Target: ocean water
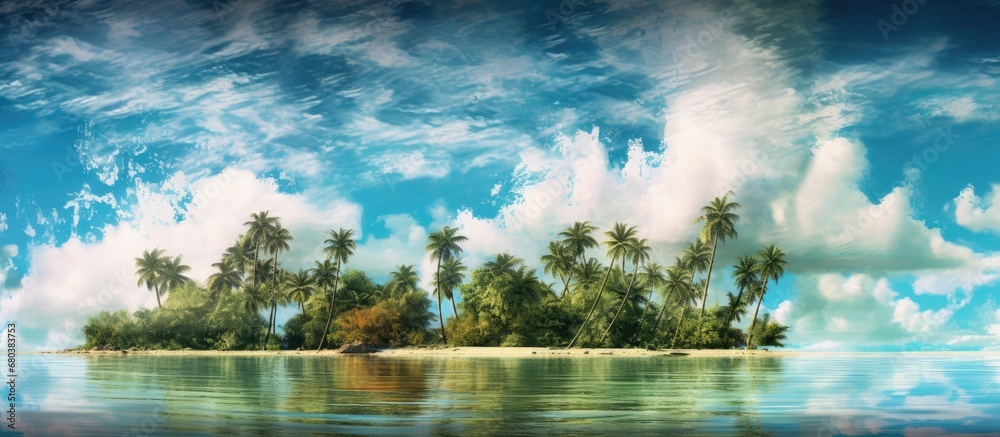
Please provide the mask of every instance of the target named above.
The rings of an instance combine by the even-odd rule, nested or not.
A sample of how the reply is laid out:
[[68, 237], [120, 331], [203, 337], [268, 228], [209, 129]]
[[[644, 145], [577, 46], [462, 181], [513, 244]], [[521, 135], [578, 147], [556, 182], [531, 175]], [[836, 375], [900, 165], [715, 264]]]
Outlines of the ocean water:
[[17, 432], [26, 435], [497, 435], [793, 435], [804, 436], [873, 435], [932, 436], [952, 434], [1000, 436], [1000, 355], [915, 353], [696, 358], [691, 356], [491, 359], [475, 358], [438, 358], [414, 359], [371, 356], [317, 356], [308, 353], [261, 357], [218, 357], [63, 355], [21, 355], [19, 361]]

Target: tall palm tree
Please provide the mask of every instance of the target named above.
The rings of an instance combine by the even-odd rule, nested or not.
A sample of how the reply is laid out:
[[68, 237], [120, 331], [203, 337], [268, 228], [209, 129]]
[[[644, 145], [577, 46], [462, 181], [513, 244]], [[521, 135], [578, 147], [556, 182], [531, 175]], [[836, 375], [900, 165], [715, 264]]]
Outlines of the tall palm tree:
[[278, 290], [279, 279], [281, 275], [278, 272], [278, 254], [283, 251], [287, 251], [290, 247], [288, 243], [293, 239], [289, 231], [281, 226], [280, 221], [275, 220], [275, 225], [268, 234], [264, 234], [264, 243], [266, 251], [272, 253], [273, 270], [272, 272], [271, 303], [268, 332], [265, 337], [264, 349], [266, 349], [269, 338], [272, 332], [276, 333], [276, 314], [278, 303], [285, 295]]
[[172, 259], [166, 259], [163, 265], [162, 277], [160, 278], [161, 292], [168, 293], [172, 290], [190, 281], [190, 278], [184, 275], [191, 267], [181, 264], [181, 256], [177, 256]]
[[569, 273], [561, 297], [567, 293], [571, 279], [577, 263], [586, 263], [586, 258], [585, 253], [587, 249], [598, 247], [598, 242], [591, 234], [598, 228], [589, 224], [588, 220], [583, 222], [576, 222], [571, 226], [558, 234], [562, 239], [562, 245], [568, 250], [571, 261], [569, 269]]
[[254, 246], [253, 269], [252, 276], [254, 285], [257, 283], [257, 266], [260, 248], [264, 243], [266, 236], [271, 232], [278, 222], [278, 217], [268, 217], [269, 211], [261, 211], [260, 213], [251, 213], [251, 220], [244, 223], [244, 226], [250, 227], [245, 235], [248, 240]]
[[643, 325], [650, 306], [651, 306], [654, 292], [662, 288], [667, 279], [664, 275], [663, 271], [663, 267], [656, 263], [649, 263], [644, 266], [641, 273], [643, 282], [649, 289], [649, 296], [646, 300], [647, 304], [644, 309], [638, 325], [632, 339], [633, 342], [640, 332]]
[[706, 206], [701, 209], [702, 215], [695, 220], [704, 223], [699, 238], [704, 241], [711, 241], [712, 246], [705, 286], [702, 296], [702, 303], [699, 321], [704, 314], [717, 245], [719, 241], [725, 242], [728, 237], [734, 239], [738, 237], [735, 225], [739, 220], [739, 216], [734, 211], [742, 207], [737, 203], [728, 201], [729, 192], [720, 198], [716, 197]]
[[254, 247], [250, 241], [244, 235], [240, 235], [236, 240], [233, 245], [227, 248], [223, 255], [223, 262], [230, 262], [233, 268], [238, 274], [241, 280], [246, 277], [247, 271], [247, 266], [251, 266], [253, 262]]
[[299, 303], [302, 313], [305, 314], [304, 306], [304, 302], [307, 301], [315, 290], [315, 277], [309, 274], [309, 272], [301, 269], [297, 273], [288, 275], [286, 279], [288, 297], [292, 300]]
[[621, 303], [611, 321], [605, 331], [600, 338], [599, 343], [603, 343], [622, 311], [628, 299], [637, 277], [640, 270], [640, 265], [648, 261], [651, 248], [646, 245], [646, 238], [640, 239], [633, 237], [628, 240], [625, 253], [622, 256], [631, 260], [634, 266], [630, 281], [627, 287]]
[[734, 321], [737, 322], [741, 321], [743, 316], [747, 314], [748, 298], [747, 300], [748, 295], [734, 294], [730, 292], [727, 292], [727, 298], [728, 302], [727, 306], [728, 310], [727, 317], [727, 324], [731, 325]]
[[[759, 262], [757, 258], [752, 256], [739, 257], [733, 271], [732, 276], [738, 289], [738, 294], [732, 300], [729, 313], [727, 317], [727, 323], [731, 325], [736, 315], [735, 313], [741, 305], [748, 301], [748, 299], [744, 299], [744, 295], [752, 290], [759, 280]], [[731, 305], [735, 302], [736, 306]]]
[[353, 237], [355, 231], [341, 228], [337, 231], [329, 230], [330, 239], [325, 240], [324, 250], [327, 255], [328, 259], [333, 259], [335, 263], [335, 276], [333, 284], [333, 292], [328, 309], [328, 315], [325, 327], [318, 346], [317, 353], [322, 349], [332, 320], [333, 312], [335, 308], [337, 290], [340, 279], [340, 274], [342, 266], [346, 263], [356, 248], [356, 243]]
[[605, 235], [609, 238], [603, 243], [608, 247], [607, 254], [611, 259], [609, 266], [601, 285], [598, 294], [593, 303], [584, 321], [581, 325], [576, 334], [566, 348], [569, 349], [574, 345], [586, 326], [592, 318], [597, 306], [599, 303], [608, 279], [618, 256], [623, 255], [630, 239], [634, 238], [637, 229], [624, 223], [616, 222], [611, 231], [606, 231]]
[[238, 262], [228, 257], [224, 256], [220, 262], [211, 265], [219, 271], [209, 276], [207, 285], [210, 292], [210, 297], [216, 301], [220, 294], [231, 292], [233, 289], [237, 289], [241, 285], [242, 277], [238, 269]]
[[[462, 250], [458, 243], [466, 241], [467, 237], [457, 234], [458, 229], [445, 226], [442, 230], [433, 233], [428, 236], [428, 243], [424, 250], [429, 252], [432, 260], [436, 260], [437, 265], [435, 277], [441, 280], [441, 266], [443, 261], [446, 261], [458, 255]], [[435, 294], [437, 295], [438, 307], [438, 316], [440, 324], [442, 342], [447, 344], [447, 339], [444, 327], [443, 319], [443, 315], [441, 311], [441, 281], [437, 280], [435, 286]], [[498, 255], [497, 260], [501, 259]]]
[[464, 279], [466, 268], [458, 258], [450, 258], [442, 264], [439, 273], [436, 273], [434, 278], [435, 282], [440, 284], [440, 292], [442, 292], [444, 297], [451, 301], [453, 307], [454, 317], [458, 316], [457, 308], [453, 293], [454, 289], [459, 287]]
[[323, 292], [323, 296], [326, 296], [329, 288], [335, 286], [336, 282], [336, 265], [328, 259], [321, 261], [315, 261], [315, 268], [310, 269], [316, 286], [322, 288]]
[[752, 348], [752, 331], [758, 315], [761, 303], [767, 291], [768, 280], [776, 282], [784, 275], [784, 269], [788, 264], [782, 251], [774, 245], [770, 245], [759, 251], [757, 255], [759, 258], [759, 274], [762, 281], [756, 307], [752, 321], [748, 331], [747, 348]]
[[559, 277], [564, 284], [563, 292], [560, 296], [560, 300], [564, 296], [568, 289], [573, 270], [574, 258], [567, 247], [563, 244], [559, 242], [554, 241], [549, 243], [549, 252], [541, 257], [541, 260], [544, 264], [544, 273]]
[[703, 279], [692, 283], [688, 289], [682, 290], [688, 292], [688, 294], [678, 296], [681, 304], [681, 315], [678, 320], [674, 335], [671, 342], [671, 349], [675, 346], [679, 336], [683, 320], [687, 312], [689, 306], [696, 305], [700, 296], [699, 290], [703, 288], [705, 280]]
[[386, 287], [392, 295], [398, 296], [409, 292], [416, 291], [419, 286], [419, 276], [414, 270], [414, 265], [398, 265], [395, 272], [390, 273], [390, 280]]
[[137, 269], [135, 273], [138, 277], [137, 286], [145, 285], [149, 291], [153, 291], [157, 299], [158, 307], [162, 307], [160, 284], [166, 260], [161, 249], [155, 247], [152, 251], [144, 250], [142, 256], [135, 259], [135, 264]]
[[680, 296], [679, 301], [683, 303], [685, 298], [692, 295], [692, 286], [691, 277], [692, 273], [682, 259], [677, 259], [678, 263], [668, 268], [666, 277], [663, 286], [665, 293], [664, 300], [653, 327], [652, 332], [656, 332], [671, 296]]

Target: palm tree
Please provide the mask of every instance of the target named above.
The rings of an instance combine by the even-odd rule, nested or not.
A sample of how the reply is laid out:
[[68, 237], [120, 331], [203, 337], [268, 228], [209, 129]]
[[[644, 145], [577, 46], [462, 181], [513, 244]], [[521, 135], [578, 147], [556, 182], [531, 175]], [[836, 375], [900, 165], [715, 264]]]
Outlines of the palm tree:
[[276, 332], [276, 313], [279, 300], [284, 297], [284, 294], [280, 293], [277, 287], [280, 275], [278, 273], [278, 254], [282, 251], [287, 251], [290, 247], [288, 243], [292, 238], [289, 231], [281, 226], [280, 221], [276, 220], [274, 226], [269, 233], [264, 235], [264, 240], [265, 250], [273, 254], [272, 258], [273, 266], [271, 296], [272, 296], [268, 331], [265, 337], [264, 349], [266, 349], [271, 332]]
[[727, 317], [727, 324], [731, 325], [734, 321], [738, 322], [742, 320], [742, 317], [746, 315], [747, 311], [748, 302], [746, 295], [734, 294], [730, 292], [727, 292], [727, 298], [728, 302], [727, 307], [729, 310]]
[[683, 259], [677, 258], [678, 263], [668, 268], [666, 277], [663, 284], [665, 293], [664, 300], [653, 327], [652, 331], [655, 335], [670, 298], [672, 295], [681, 297], [680, 301], [683, 303], [686, 297], [692, 295], [692, 287], [691, 278], [692, 272], [688, 269], [687, 265], [683, 263]]
[[[733, 271], [732, 276], [738, 289], [738, 294], [731, 301], [730, 310], [727, 319], [727, 323], [731, 324], [733, 322], [737, 308], [746, 303], [749, 299], [744, 299], [744, 294], [752, 290], [759, 280], [758, 272], [759, 266], [758, 258], [751, 256], [739, 257]], [[735, 302], [736, 306], [732, 305]]]
[[236, 240], [233, 245], [227, 248], [223, 255], [223, 262], [230, 262], [233, 268], [238, 274], [241, 280], [246, 277], [247, 268], [253, 261], [254, 248], [248, 238], [241, 234]]
[[642, 268], [642, 279], [645, 284], [650, 289], [649, 296], [646, 300], [647, 304], [644, 309], [638, 325], [632, 339], [633, 342], [639, 333], [640, 333], [650, 306], [651, 306], [654, 292], [662, 287], [666, 281], [666, 277], [664, 275], [662, 266], [656, 263], [649, 263]]
[[562, 238], [562, 244], [568, 251], [571, 259], [569, 271], [561, 297], [567, 293], [572, 276], [578, 261], [585, 264], [586, 260], [585, 253], [587, 249], [598, 247], [598, 242], [591, 235], [597, 228], [594, 226], [590, 225], [588, 221], [576, 222], [571, 226], [558, 234]]
[[[432, 260], [436, 260], [437, 265], [435, 277], [441, 280], [441, 268], [442, 262], [458, 255], [462, 250], [458, 243], [466, 241], [467, 237], [457, 234], [458, 229], [445, 226], [441, 231], [435, 232], [428, 236], [428, 243], [424, 250], [429, 252]], [[442, 342], [447, 344], [447, 340], [443, 320], [443, 315], [441, 311], [441, 281], [437, 280], [435, 286], [435, 294], [437, 295], [438, 307], [438, 313], [440, 325]], [[496, 259], [500, 261], [500, 255]]]
[[608, 279], [615, 263], [616, 257], [624, 254], [629, 241], [635, 236], [636, 230], [634, 226], [629, 226], [623, 223], [617, 222], [610, 231], [604, 233], [609, 239], [603, 243], [608, 247], [607, 254], [611, 259], [610, 263], [597, 295], [591, 307], [587, 316], [574, 337], [566, 348], [567, 349], [571, 348], [582, 333], [588, 322], [591, 320], [602, 295]]
[[768, 280], [772, 280], [776, 283], [784, 273], [784, 269], [789, 263], [784, 259], [785, 255], [780, 249], [773, 245], [769, 245], [756, 253], [760, 260], [758, 269], [762, 282], [760, 286], [759, 295], [754, 315], [748, 331], [747, 348], [752, 348], [752, 331], [756, 321], [762, 300], [767, 291]]
[[737, 232], [734, 225], [739, 221], [739, 216], [733, 212], [741, 207], [738, 203], [728, 201], [729, 192], [720, 198], [716, 197], [706, 206], [701, 209], [702, 215], [696, 219], [696, 222], [704, 222], [699, 238], [704, 241], [711, 240], [712, 246], [705, 286], [702, 296], [702, 306], [699, 321], [704, 314], [717, 245], [719, 241], [725, 242], [727, 238], [737, 238]]
[[260, 285], [251, 285], [244, 287], [242, 295], [243, 297], [241, 304], [244, 311], [251, 314], [257, 314], [259, 318], [259, 312], [267, 302], [267, 299]]
[[453, 293], [454, 289], [460, 286], [464, 278], [465, 267], [458, 258], [448, 258], [442, 265], [439, 273], [436, 273], [434, 277], [435, 282], [440, 284], [440, 290], [443, 294], [443, 296], [451, 301], [455, 317], [459, 316]]
[[622, 256], [633, 261], [633, 273], [621, 303], [612, 319], [599, 341], [601, 344], [609, 333], [619, 316], [628, 300], [629, 296], [640, 270], [638, 266], [648, 261], [651, 248], [646, 245], [647, 239], [638, 239], [634, 237], [629, 239], [625, 252]]
[[190, 270], [189, 266], [181, 264], [181, 256], [177, 256], [172, 259], [167, 259], [164, 261], [162, 275], [160, 279], [161, 291], [165, 293], [190, 281], [190, 278], [182, 274]]
[[553, 241], [549, 243], [549, 253], [542, 256], [541, 260], [544, 264], [544, 273], [559, 277], [564, 284], [563, 292], [560, 296], [560, 299], [565, 296], [569, 286], [569, 282], [571, 278], [575, 259], [572, 255], [567, 247], [562, 243]]
[[330, 238], [326, 240], [324, 250], [327, 255], [328, 259], [332, 258], [336, 264], [333, 292], [328, 309], [328, 315], [326, 323], [317, 351], [322, 350], [332, 319], [333, 312], [335, 307], [337, 290], [340, 279], [340, 272], [342, 267], [354, 253], [356, 246], [355, 240], [353, 239], [354, 231], [341, 228], [337, 231], [329, 230]]
[[683, 320], [686, 314], [689, 305], [696, 305], [700, 296], [698, 290], [703, 288], [705, 280], [703, 279], [693, 283], [686, 289], [680, 290], [689, 293], [687, 294], [678, 296], [681, 304], [681, 315], [678, 319], [677, 326], [671, 344], [671, 349], [675, 346], [681, 330]]
[[220, 294], [229, 292], [240, 287], [242, 281], [242, 277], [238, 269], [238, 263], [231, 258], [224, 256], [220, 262], [211, 265], [219, 271], [214, 273], [208, 277], [208, 290], [210, 291], [212, 300], [216, 300]]
[[484, 264], [484, 268], [488, 270], [495, 278], [505, 273], [514, 271], [518, 266], [523, 264], [524, 261], [520, 258], [508, 253], [499, 253], [495, 255], [494, 260], [489, 261]]
[[305, 314], [304, 302], [307, 301], [315, 290], [315, 277], [310, 275], [309, 272], [300, 269], [297, 273], [288, 275], [286, 281], [288, 290], [288, 297], [292, 300], [299, 303], [301, 308], [302, 314]]
[[385, 288], [393, 295], [397, 296], [408, 292], [417, 291], [419, 284], [419, 276], [414, 270], [414, 265], [398, 265], [395, 272], [390, 273], [390, 279]]
[[266, 237], [271, 232], [278, 222], [278, 217], [268, 217], [269, 211], [263, 211], [251, 214], [251, 221], [245, 222], [243, 226], [250, 226], [246, 234], [247, 240], [254, 246], [253, 269], [252, 275], [254, 284], [257, 284], [257, 265], [260, 247], [263, 245]]
[[574, 269], [575, 273], [578, 278], [577, 283], [577, 287], [586, 287], [595, 284], [600, 278], [604, 268], [596, 258], [590, 258], [585, 262], [577, 264]]
[[144, 250], [142, 256], [134, 259], [137, 269], [135, 273], [138, 277], [137, 286], [145, 285], [147, 290], [154, 291], [157, 299], [158, 307], [162, 307], [160, 296], [161, 296], [160, 283], [163, 272], [166, 259], [163, 255], [163, 251], [155, 247], [152, 251]]
[[322, 262], [315, 260], [315, 267], [311, 270], [315, 283], [316, 287], [322, 287], [323, 292], [323, 296], [327, 296], [328, 288], [336, 285], [336, 265], [327, 259]]

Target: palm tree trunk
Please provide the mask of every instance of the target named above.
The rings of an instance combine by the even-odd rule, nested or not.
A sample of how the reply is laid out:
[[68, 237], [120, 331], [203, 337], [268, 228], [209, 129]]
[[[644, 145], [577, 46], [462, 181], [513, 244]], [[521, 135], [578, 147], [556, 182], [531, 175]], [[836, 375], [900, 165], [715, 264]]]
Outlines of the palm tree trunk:
[[675, 331], [675, 334], [671, 343], [671, 349], [673, 349], [676, 344], [676, 342], [680, 332], [682, 322], [686, 313], [686, 306], [682, 306], [682, 313], [680, 318], [679, 318], [677, 327]]
[[636, 264], [634, 269], [633, 274], [628, 287], [620, 305], [611, 321], [600, 339], [598, 343], [601, 344], [607, 336], [612, 328], [623, 309], [627, 301], [637, 276], [638, 270], [638, 264]]
[[255, 251], [253, 267], [252, 275], [253, 279], [253, 285], [257, 285], [257, 268], [259, 253], [259, 236], [255, 242]]
[[756, 321], [763, 298], [766, 293], [767, 278], [765, 278], [761, 291], [761, 295], [759, 296], [754, 315], [751, 323], [748, 329], [748, 333], [747, 342], [745, 349], [749, 349], [751, 346], [752, 335], [752, 331]]
[[592, 317], [603, 293], [603, 291], [609, 276], [614, 267], [615, 258], [612, 259], [605, 277], [602, 282], [598, 295], [594, 301], [585, 320], [574, 337], [566, 348], [568, 350], [573, 346]]
[[644, 323], [646, 315], [647, 315], [649, 307], [651, 304], [653, 296], [655, 289], [651, 287], [649, 295], [641, 317], [638, 325], [636, 329], [634, 334], [630, 340], [630, 343], [634, 341], [641, 329]]
[[155, 286], [154, 287], [154, 292], [156, 296], [158, 305], [158, 308], [162, 308], [162, 306], [160, 296], [159, 286], [157, 285]]
[[571, 265], [569, 273], [565, 279], [564, 289], [562, 293], [559, 298], [560, 300], [565, 297], [566, 293], [568, 292], [568, 288], [573, 274], [573, 271], [575, 264], [574, 262], [573, 265]]
[[276, 334], [274, 327], [276, 320], [276, 300], [277, 296], [276, 292], [277, 280], [277, 249], [271, 261], [273, 261], [271, 299], [271, 307], [269, 313], [269, 317], [267, 333], [265, 337], [265, 342], [262, 350], [266, 350], [269, 342], [270, 335], [273, 331]]
[[441, 334], [442, 343], [447, 344], [446, 336], [445, 331], [443, 320], [442, 306], [441, 302], [442, 298], [442, 292], [440, 289], [440, 274], [441, 258], [442, 257], [438, 256], [437, 265], [437, 272], [436, 277], [438, 278], [436, 282], [436, 288], [437, 300], [438, 312]]
[[706, 284], [703, 292], [703, 296], [700, 315], [699, 316], [699, 322], [700, 322], [704, 314], [707, 301], [707, 295], [710, 284], [711, 275], [714, 264], [714, 259], [716, 251], [717, 242], [717, 238], [713, 238], [713, 246], [711, 255], [710, 259], [710, 263], [706, 279]]
[[652, 331], [655, 335], [656, 330], [657, 330], [666, 307], [669, 300], [670, 293], [668, 293], [665, 297], [663, 305], [660, 310], [656, 320], [653, 327]]
[[456, 303], [454, 298], [452, 298], [450, 299], [453, 307], [454, 317], [457, 317], [458, 315]]
[[325, 341], [330, 326], [335, 305], [336, 298], [336, 294], [339, 283], [340, 266], [340, 262], [338, 261], [337, 265], [335, 281], [333, 293], [331, 297], [331, 301], [328, 310], [328, 315], [323, 333], [317, 349], [317, 353], [321, 351]]

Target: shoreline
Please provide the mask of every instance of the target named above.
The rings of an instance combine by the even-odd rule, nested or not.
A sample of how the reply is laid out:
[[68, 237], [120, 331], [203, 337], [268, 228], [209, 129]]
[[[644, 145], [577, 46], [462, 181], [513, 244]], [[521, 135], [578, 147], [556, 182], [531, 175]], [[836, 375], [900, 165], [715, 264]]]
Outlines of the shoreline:
[[698, 358], [713, 357], [783, 357], [848, 355], [861, 356], [868, 355], [919, 354], [923, 353], [947, 355], [988, 355], [992, 352], [974, 351], [911, 351], [889, 352], [832, 352], [785, 350], [727, 350], [697, 349], [654, 350], [621, 348], [577, 348], [566, 350], [559, 348], [533, 347], [458, 347], [439, 348], [420, 347], [387, 349], [365, 354], [341, 353], [336, 349], [325, 349], [319, 353], [314, 350], [246, 351], [193, 350], [148, 350], [114, 351], [74, 350], [22, 352], [28, 354], [89, 355], [195, 357], [223, 357], [227, 356], [254, 357], [277, 356], [348, 356], [363, 355], [381, 357], [410, 359], [433, 358], [596, 358], [621, 357], [629, 358], [644, 357]]

